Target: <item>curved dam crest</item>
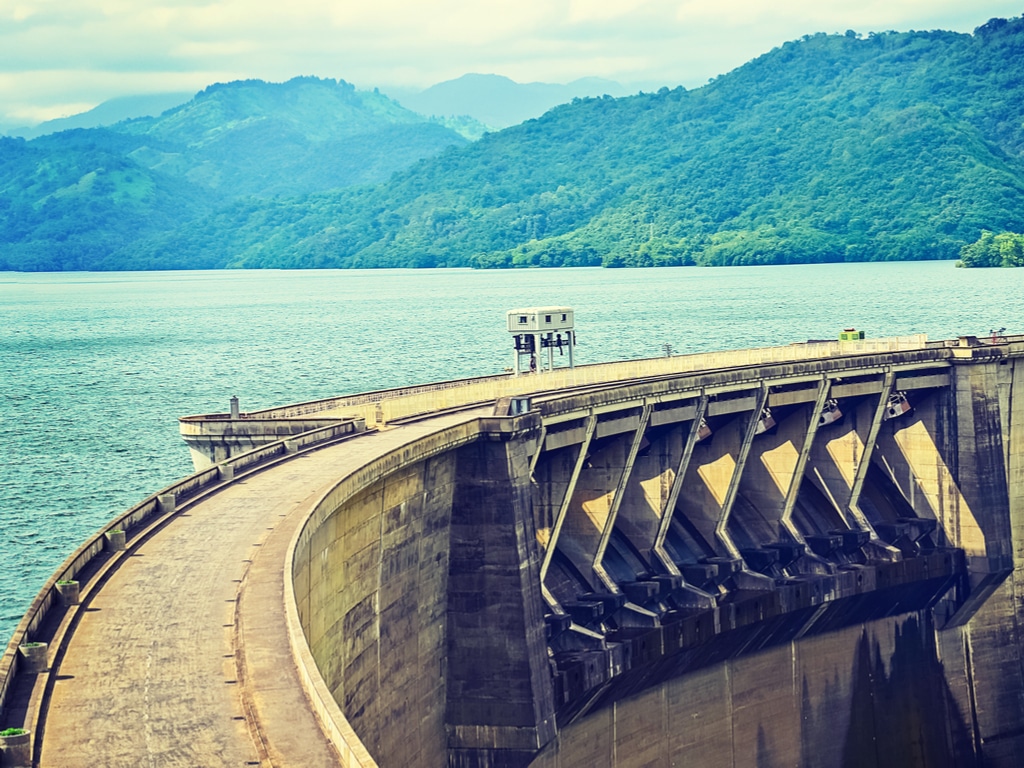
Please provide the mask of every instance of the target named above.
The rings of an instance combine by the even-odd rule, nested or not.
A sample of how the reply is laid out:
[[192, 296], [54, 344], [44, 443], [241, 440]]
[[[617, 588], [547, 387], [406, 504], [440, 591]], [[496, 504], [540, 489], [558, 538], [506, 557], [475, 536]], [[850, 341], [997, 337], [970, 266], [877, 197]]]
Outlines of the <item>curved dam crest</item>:
[[[115, 609], [102, 603], [180, 527], [213, 525], [233, 508], [251, 530], [212, 548], [238, 547], [239, 576], [224, 572], [226, 597], [195, 590], [195, 603], [220, 600], [221, 608], [185, 619], [206, 625], [211, 641], [196, 700], [227, 724], [214, 742], [157, 747], [160, 716], [172, 719], [182, 667], [154, 629], [150, 654], [164, 670], [164, 710], [108, 674], [128, 709], [156, 727], [149, 745], [122, 739], [124, 764], [161, 754], [164, 764], [234, 764], [232, 754], [266, 765], [302, 765], [303, 747], [274, 732], [276, 690], [296, 691], [337, 764], [486, 766], [803, 765], [1015, 765], [1024, 713], [1015, 587], [1021, 549], [1021, 379], [1015, 375], [1024, 340], [930, 342], [916, 337], [643, 361], [389, 391], [246, 414], [183, 418], [182, 431], [191, 448], [216, 462], [186, 491], [161, 493], [163, 522], [141, 534], [127, 524], [128, 550], [101, 580], [89, 575], [104, 555], [68, 563], [57, 577], [79, 567], [86, 595], [81, 607], [60, 608], [45, 590], [15, 640], [52, 642], [47, 671], [28, 673], [15, 644], [4, 657], [4, 724], [30, 724], [39, 765], [58, 765], [74, 748], [84, 764], [110, 764], [102, 737], [83, 745], [66, 716], [105, 717], [73, 703], [93, 672], [81, 663], [89, 638], [122, 631]], [[259, 669], [292, 668], [292, 682], [267, 683]], [[291, 428], [288, 421], [318, 419], [314, 433]], [[182, 589], [189, 582], [188, 554], [182, 553]], [[170, 618], [156, 591], [151, 610]], [[128, 647], [123, 669], [139, 670]]]

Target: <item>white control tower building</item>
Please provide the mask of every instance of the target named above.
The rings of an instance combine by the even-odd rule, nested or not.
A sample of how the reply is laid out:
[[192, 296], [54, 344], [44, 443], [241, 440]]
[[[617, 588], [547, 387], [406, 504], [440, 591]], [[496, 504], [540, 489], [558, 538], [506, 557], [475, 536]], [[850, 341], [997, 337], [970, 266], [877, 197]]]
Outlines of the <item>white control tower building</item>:
[[574, 352], [575, 340], [573, 310], [567, 307], [535, 307], [523, 309], [515, 309], [507, 312], [507, 329], [514, 336], [513, 375], [544, 370], [553, 370], [555, 366], [555, 350], [560, 356], [568, 355], [568, 367], [574, 367]]

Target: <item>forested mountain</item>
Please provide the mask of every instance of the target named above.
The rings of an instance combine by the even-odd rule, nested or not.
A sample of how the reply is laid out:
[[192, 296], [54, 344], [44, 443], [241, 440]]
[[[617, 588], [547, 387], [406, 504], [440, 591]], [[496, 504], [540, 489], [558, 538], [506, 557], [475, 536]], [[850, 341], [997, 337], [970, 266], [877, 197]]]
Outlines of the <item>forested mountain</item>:
[[0, 269], [42, 271], [84, 270], [118, 266], [118, 261], [103, 262], [111, 255], [146, 236], [168, 230], [195, 219], [223, 202], [220, 196], [184, 180], [139, 166], [127, 156], [136, 143], [103, 129], [73, 131], [28, 142], [20, 139], [0, 138]]
[[119, 132], [143, 138], [148, 142], [132, 156], [145, 166], [187, 178], [210, 188], [230, 191], [232, 197], [249, 194], [260, 196], [293, 195], [381, 181], [420, 158], [434, 154], [447, 145], [468, 143], [451, 131], [405, 108], [380, 93], [356, 91], [351, 84], [315, 78], [297, 78], [284, 83], [268, 83], [256, 80], [212, 85], [190, 101], [155, 118], [132, 121], [118, 127]]
[[[111, 252], [102, 265], [110, 268], [455, 266], [741, 264], [860, 260], [956, 258], [962, 246], [977, 240], [982, 230], [1024, 232], [1024, 21], [992, 20], [969, 35], [941, 31], [810, 36], [787, 43], [696, 90], [675, 89], [623, 98], [588, 98], [555, 108], [541, 117], [420, 161], [381, 184], [286, 198], [235, 198], [206, 215]], [[202, 163], [183, 174], [170, 162], [146, 164], [146, 172], [184, 181], [203, 176]], [[149, 147], [180, 137], [153, 133]], [[211, 117], [211, 126], [233, 118], [223, 114]]]
[[362, 92], [342, 81], [299, 78], [280, 84], [250, 81], [215, 85], [157, 117], [134, 119], [105, 128], [64, 131], [31, 140], [0, 138], [0, 269], [44, 270], [122, 268], [137, 240], [188, 225], [195, 219], [242, 197], [263, 198], [284, 195], [304, 195], [351, 185], [380, 182], [419, 159], [468, 141], [450, 130], [404, 108], [377, 92]]
[[[234, 205], [185, 230], [149, 242], [131, 262], [138, 267], [206, 262], [237, 266], [618, 265], [779, 263], [848, 260], [953, 258], [984, 229], [1022, 231], [1024, 211], [1024, 22], [993, 20], [971, 35], [943, 32], [819, 35], [788, 43], [697, 90], [664, 90], [621, 99], [585, 99], [554, 109], [546, 115], [420, 163], [381, 186], [327, 194], [308, 200]], [[222, 260], [210, 262], [214, 242]]]

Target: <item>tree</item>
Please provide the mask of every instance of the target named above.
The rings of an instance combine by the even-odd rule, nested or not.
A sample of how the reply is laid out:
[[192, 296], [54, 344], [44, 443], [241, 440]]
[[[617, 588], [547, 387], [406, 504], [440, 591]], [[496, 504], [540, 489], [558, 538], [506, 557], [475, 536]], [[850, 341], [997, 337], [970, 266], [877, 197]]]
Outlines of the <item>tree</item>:
[[987, 230], [983, 230], [979, 239], [961, 248], [958, 266], [967, 267], [1017, 267], [1024, 266], [1024, 235], [1010, 232], [1003, 232], [996, 234]]

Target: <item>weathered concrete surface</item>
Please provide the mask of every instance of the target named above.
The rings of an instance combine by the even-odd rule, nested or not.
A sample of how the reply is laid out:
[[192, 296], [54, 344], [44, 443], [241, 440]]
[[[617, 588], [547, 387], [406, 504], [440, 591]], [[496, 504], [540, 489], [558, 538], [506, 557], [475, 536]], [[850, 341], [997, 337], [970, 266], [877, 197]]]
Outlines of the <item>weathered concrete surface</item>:
[[[1019, 765], [1024, 749], [1024, 639], [1021, 628], [1024, 624], [1024, 490], [1022, 475], [1024, 468], [1024, 378], [1020, 363], [956, 366], [953, 393], [956, 400], [956, 421], [943, 423], [937, 439], [960, 487], [962, 496], [946, 507], [964, 543], [965, 549], [976, 565], [976, 580], [983, 581], [986, 569], [996, 574], [1009, 562], [1013, 571], [990, 594], [983, 583], [977, 591], [987, 599], [966, 625], [941, 633], [942, 651], [967, 676], [971, 684], [960, 691], [960, 706], [970, 707], [976, 721], [976, 736], [988, 766]], [[983, 541], [978, 540], [975, 525], [983, 533]]]
[[448, 454], [400, 469], [356, 495], [340, 514], [331, 517], [308, 534], [307, 543], [298, 550], [293, 567], [299, 616], [311, 650], [326, 685], [369, 751], [384, 764], [444, 764], [446, 751], [444, 723], [448, 551], [454, 455]]
[[644, 438], [649, 442], [641, 450], [628, 483], [620, 509], [617, 524], [629, 539], [643, 545], [643, 551], [649, 550], [654, 544], [688, 432], [681, 424], [659, 428], [648, 428]]
[[[881, 423], [893, 358], [780, 365], [752, 372], [709, 371], [698, 380], [648, 381], [547, 397], [540, 409], [493, 431], [451, 416], [443, 433], [426, 424], [356, 441], [372, 452], [306, 474], [292, 503], [269, 484], [247, 497], [244, 483], [217, 496], [229, 500], [209, 528], [193, 528], [163, 549], [145, 549], [191, 518], [178, 518], [114, 576], [145, 577], [148, 554], [171, 563], [198, 560], [197, 575], [168, 571], [201, 624], [177, 630], [165, 664], [193, 685], [145, 669], [146, 654], [119, 650], [115, 662], [139, 674], [145, 696], [110, 683], [94, 660], [121, 638], [142, 648], [166, 628], [151, 616], [124, 609], [145, 601], [141, 586], [120, 583], [120, 599], [82, 617], [87, 643], [69, 650], [87, 687], [81, 712], [111, 703], [112, 721], [137, 723], [153, 747], [133, 755], [101, 718], [88, 722], [114, 757], [91, 755], [96, 764], [186, 764], [198, 754], [176, 751], [165, 715], [188, 699], [184, 736], [194, 735], [204, 766], [251, 759], [285, 765], [315, 740], [299, 734], [317, 724], [307, 716], [293, 726], [285, 713], [302, 709], [288, 665], [286, 630], [270, 609], [291, 597], [276, 587], [291, 577], [297, 614], [328, 689], [380, 765], [447, 765], [451, 768], [521, 768], [543, 745], [536, 766], [789, 765], [1011, 766], [1024, 747], [1021, 568], [1024, 564], [1022, 386], [1004, 350], [963, 349], [954, 364], [915, 351], [901, 360], [915, 371], [915, 414]], [[794, 564], [814, 559], [787, 537], [779, 520], [790, 488], [798, 489], [794, 524], [804, 535], [887, 531], [885, 542], [830, 551], [807, 568], [767, 557], [793, 550]], [[585, 468], [572, 494], [551, 587], [570, 613], [545, 616], [536, 566], [577, 468]], [[847, 418], [817, 433], [801, 478], [795, 478], [824, 368], [835, 378]], [[719, 388], [707, 411], [715, 433], [694, 449], [677, 505], [667, 507], [673, 480], [709, 386]], [[675, 572], [649, 555], [652, 535], [669, 514]], [[780, 421], [775, 430], [754, 438], [752, 426], [769, 391]], [[233, 574], [205, 563], [215, 557], [246, 561], [233, 592], [216, 586]], [[74, 715], [76, 699], [57, 680], [53, 711]], [[918, 543], [898, 531], [937, 521], [943, 528]], [[706, 592], [695, 602], [680, 601], [680, 572]], [[221, 653], [194, 658], [179, 651], [197, 640]], [[103, 630], [103, 610], [123, 626], [140, 620], [143, 630]], [[936, 543], [964, 545], [971, 564], [969, 584], [962, 554], [935, 548]], [[224, 521], [240, 536], [218, 547], [216, 525]], [[263, 476], [311, 467], [326, 450]], [[293, 764], [319, 765], [327, 758], [309, 753]], [[243, 717], [206, 728], [201, 717]], [[176, 620], [186, 605], [172, 601], [163, 607]], [[213, 585], [202, 596], [190, 579]], [[281, 574], [281, 552], [292, 559]], [[532, 455], [543, 439], [549, 451]]]
[[[382, 469], [367, 468], [364, 487], [355, 479], [350, 494], [343, 485], [327, 495], [301, 533], [292, 566], [299, 619], [325, 683], [365, 745], [381, 765], [478, 765], [497, 749], [504, 765], [524, 764], [554, 735], [554, 715], [541, 609], [537, 588], [539, 563], [529, 506], [529, 457], [526, 440], [481, 440], [477, 431], [440, 432], [432, 443], [383, 458]], [[508, 762], [518, 752], [518, 763]]]
[[110, 579], [85, 611], [57, 674], [43, 735], [40, 765], [64, 768], [95, 768], [99, 766], [234, 766], [252, 764], [302, 767], [336, 765], [336, 757], [304, 699], [283, 625], [283, 547], [315, 501], [342, 476], [411, 439], [470, 418], [473, 414], [444, 417], [376, 434], [317, 451], [237, 483], [176, 518], [141, 547]]

